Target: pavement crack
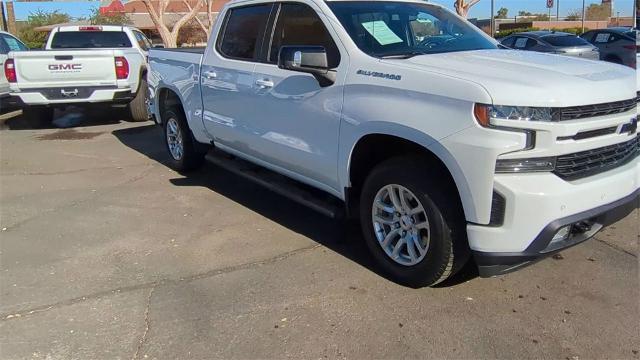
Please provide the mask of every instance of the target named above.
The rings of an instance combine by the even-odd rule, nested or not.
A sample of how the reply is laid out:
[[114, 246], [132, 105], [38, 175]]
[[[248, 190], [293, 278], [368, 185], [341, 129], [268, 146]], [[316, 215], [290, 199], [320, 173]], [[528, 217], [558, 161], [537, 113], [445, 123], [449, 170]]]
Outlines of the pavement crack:
[[9, 312], [0, 315], [0, 322], [18, 319], [34, 314], [72, 305], [90, 300], [94, 300], [119, 294], [148, 289], [156, 289], [160, 287], [185, 283], [226, 274], [237, 271], [245, 270], [275, 263], [296, 255], [322, 247], [322, 245], [317, 243], [310, 246], [300, 248], [283, 253], [267, 259], [215, 269], [178, 278], [166, 278], [148, 282], [126, 286], [108, 290], [100, 291], [90, 294], [28, 309]]
[[638, 257], [637, 255], [623, 248], [616, 245], [610, 243], [597, 237], [594, 237], [594, 239], [601, 243], [602, 243], [616, 250], [624, 253], [636, 258]]
[[132, 359], [134, 360], [138, 359], [141, 351], [146, 342], [148, 333], [150, 328], [150, 317], [149, 315], [150, 311], [151, 299], [156, 288], [156, 286], [152, 286], [149, 292], [147, 299], [146, 306], [144, 314], [144, 325], [145, 327], [141, 337], [136, 348], [136, 350]]

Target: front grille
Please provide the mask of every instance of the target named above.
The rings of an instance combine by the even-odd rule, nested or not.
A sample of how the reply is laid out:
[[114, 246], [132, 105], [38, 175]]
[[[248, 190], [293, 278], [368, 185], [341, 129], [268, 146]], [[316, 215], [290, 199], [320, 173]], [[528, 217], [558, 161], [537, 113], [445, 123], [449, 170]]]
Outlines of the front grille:
[[580, 106], [561, 108], [554, 108], [552, 111], [552, 117], [553, 121], [562, 121], [612, 115], [623, 113], [636, 109], [638, 99], [631, 99], [622, 101], [591, 105]]
[[635, 158], [640, 154], [640, 134], [632, 140], [625, 142], [609, 146], [576, 153], [564, 155], [557, 157], [556, 166], [554, 173], [560, 177], [567, 180], [574, 180], [604, 172], [623, 165]]

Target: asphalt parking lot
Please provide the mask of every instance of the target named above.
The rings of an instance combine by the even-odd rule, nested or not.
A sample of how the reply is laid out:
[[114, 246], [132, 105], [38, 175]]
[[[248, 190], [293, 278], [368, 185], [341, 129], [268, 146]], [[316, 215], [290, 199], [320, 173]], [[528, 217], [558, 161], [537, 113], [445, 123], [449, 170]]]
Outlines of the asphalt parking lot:
[[341, 225], [212, 165], [186, 177], [166, 168], [161, 129], [151, 124], [119, 122], [110, 114], [90, 114], [61, 125], [38, 128], [21, 122], [20, 116], [2, 120], [0, 135], [0, 291], [0, 357], [4, 359], [39, 358], [57, 359], [236, 358], [552, 358], [556, 359], [599, 358], [640, 359], [638, 244], [640, 221], [637, 211], [585, 243], [521, 271], [498, 278], [480, 279], [470, 270], [437, 288], [409, 289], [393, 283], [376, 273], [356, 231], [345, 231]]

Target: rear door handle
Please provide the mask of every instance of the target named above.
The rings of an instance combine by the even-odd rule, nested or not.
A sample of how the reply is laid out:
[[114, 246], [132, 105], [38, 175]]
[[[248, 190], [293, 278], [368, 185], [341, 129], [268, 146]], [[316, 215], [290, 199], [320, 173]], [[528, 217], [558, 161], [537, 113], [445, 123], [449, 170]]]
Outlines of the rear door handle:
[[269, 88], [273, 87], [274, 85], [273, 81], [272, 81], [265, 79], [258, 79], [260, 80], [256, 80], [255, 83], [258, 87], [262, 89]]
[[213, 79], [217, 78], [217, 73], [213, 71], [205, 71], [204, 73], [203, 71], [203, 76], [208, 79]]

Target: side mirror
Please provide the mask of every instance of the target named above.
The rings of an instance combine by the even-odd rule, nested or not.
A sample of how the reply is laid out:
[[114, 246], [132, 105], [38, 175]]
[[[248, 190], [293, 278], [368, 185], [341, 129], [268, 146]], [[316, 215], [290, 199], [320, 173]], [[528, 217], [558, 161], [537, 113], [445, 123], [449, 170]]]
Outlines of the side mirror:
[[278, 68], [299, 72], [308, 73], [314, 76], [322, 87], [330, 86], [336, 81], [336, 73], [329, 68], [327, 56], [325, 48], [320, 46], [281, 46], [278, 58]]
[[164, 48], [166, 47], [162, 44], [155, 44], [151, 47], [156, 48]]

